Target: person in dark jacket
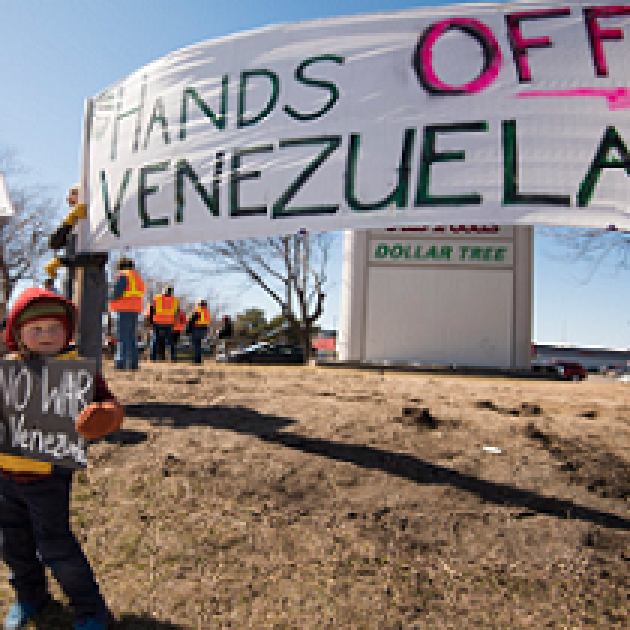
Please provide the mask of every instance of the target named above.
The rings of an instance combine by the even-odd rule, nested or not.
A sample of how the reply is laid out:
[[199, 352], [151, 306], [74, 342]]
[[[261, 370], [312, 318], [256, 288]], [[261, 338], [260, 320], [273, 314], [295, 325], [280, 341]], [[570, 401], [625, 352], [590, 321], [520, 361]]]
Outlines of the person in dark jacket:
[[224, 315], [222, 319], [222, 327], [218, 334], [218, 339], [228, 339], [233, 337], [233, 327], [231, 319], [229, 315]]
[[200, 299], [197, 304], [188, 321], [186, 327], [186, 334], [192, 337], [194, 358], [194, 362], [198, 364], [202, 363], [201, 344], [207, 334], [210, 316], [207, 306], [207, 301], [204, 299]]
[[[95, 579], [91, 567], [70, 527], [69, 516], [73, 470], [46, 462], [0, 452], [0, 556], [12, 572], [9, 581], [16, 594], [16, 599], [4, 622], [4, 629], [26, 628], [34, 617], [51, 599], [47, 586], [44, 565], [48, 566], [72, 605], [75, 617], [74, 630], [106, 630], [109, 612]], [[77, 318], [76, 308], [70, 301], [49, 291], [30, 287], [17, 297], [6, 322], [4, 341], [10, 353], [4, 360], [21, 360], [38, 357], [50, 359], [78, 359], [78, 353], [71, 345]], [[94, 402], [85, 407], [77, 419], [76, 428], [82, 436], [80, 421], [87, 416], [116, 417], [116, 426], [98, 433], [92, 430], [89, 440], [120, 428], [124, 414], [122, 407], [111, 392], [98, 371], [95, 376]]]
[[229, 315], [224, 315], [222, 319], [222, 328], [219, 330], [218, 337], [219, 340], [224, 340], [223, 345], [223, 350], [226, 355], [229, 353], [233, 346], [233, 340], [232, 342], [233, 332], [233, 328], [232, 321]]

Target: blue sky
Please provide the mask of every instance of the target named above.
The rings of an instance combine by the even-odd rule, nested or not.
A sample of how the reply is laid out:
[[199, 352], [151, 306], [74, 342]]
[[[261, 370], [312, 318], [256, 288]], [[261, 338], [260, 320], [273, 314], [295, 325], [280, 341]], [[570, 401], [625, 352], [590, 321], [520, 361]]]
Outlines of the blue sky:
[[[177, 49], [210, 39], [274, 24], [333, 16], [449, 4], [444, 2], [415, 3], [398, 0], [324, 0], [311, 4], [284, 1], [264, 2], [237, 0], [222, 4], [197, 0], [110, 0], [101, 3], [88, 0], [6, 0], [0, 4], [0, 82], [3, 96], [0, 107], [0, 148], [15, 148], [21, 161], [31, 169], [31, 180], [49, 185], [60, 201], [60, 218], [66, 210], [61, 203], [69, 186], [78, 179], [82, 121], [84, 101], [142, 66]], [[615, 272], [612, 262], [604, 264], [588, 283], [589, 264], [575, 265], [562, 260], [564, 252], [551, 239], [537, 234], [535, 247], [534, 320], [533, 339], [542, 342], [559, 342], [627, 348], [630, 334], [630, 304], [626, 272]], [[256, 289], [240, 294], [225, 278], [213, 282], [213, 288], [235, 313], [253, 305], [265, 309], [269, 317], [276, 314], [272, 303]], [[341, 237], [330, 265], [332, 284], [326, 311], [321, 323], [326, 329], [338, 325], [340, 316]]]

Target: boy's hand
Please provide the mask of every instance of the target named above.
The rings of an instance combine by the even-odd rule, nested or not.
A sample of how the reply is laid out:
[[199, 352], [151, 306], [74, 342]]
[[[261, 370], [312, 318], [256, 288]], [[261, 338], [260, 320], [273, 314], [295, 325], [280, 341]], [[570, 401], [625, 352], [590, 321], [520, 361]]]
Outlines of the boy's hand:
[[99, 403], [93, 403], [84, 408], [77, 418], [75, 425], [77, 432], [86, 439], [95, 439], [118, 430], [122, 425], [124, 418], [124, 409], [119, 403], [110, 401]]

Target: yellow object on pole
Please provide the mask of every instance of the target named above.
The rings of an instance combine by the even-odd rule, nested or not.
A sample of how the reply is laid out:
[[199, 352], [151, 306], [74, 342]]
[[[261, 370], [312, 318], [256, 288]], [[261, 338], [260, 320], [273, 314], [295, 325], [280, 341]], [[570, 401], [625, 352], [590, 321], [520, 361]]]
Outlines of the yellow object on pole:
[[44, 268], [49, 277], [56, 278], [57, 270], [62, 266], [62, 262], [56, 256], [46, 264]]
[[64, 224], [71, 226], [75, 225], [79, 219], [83, 219], [87, 217], [87, 206], [84, 202], [73, 207], [64, 220]]

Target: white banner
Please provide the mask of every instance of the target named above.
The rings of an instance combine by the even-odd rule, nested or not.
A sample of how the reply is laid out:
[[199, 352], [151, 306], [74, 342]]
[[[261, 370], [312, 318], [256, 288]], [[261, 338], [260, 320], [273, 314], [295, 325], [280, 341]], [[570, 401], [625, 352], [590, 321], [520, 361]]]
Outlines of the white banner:
[[89, 229], [84, 248], [94, 250], [266, 236], [308, 231], [375, 228], [407, 224], [545, 224], [630, 228], [627, 206], [630, 189], [630, 5], [599, 3], [470, 5], [335, 18], [272, 27], [191, 46], [147, 65], [94, 98], [89, 137]]

